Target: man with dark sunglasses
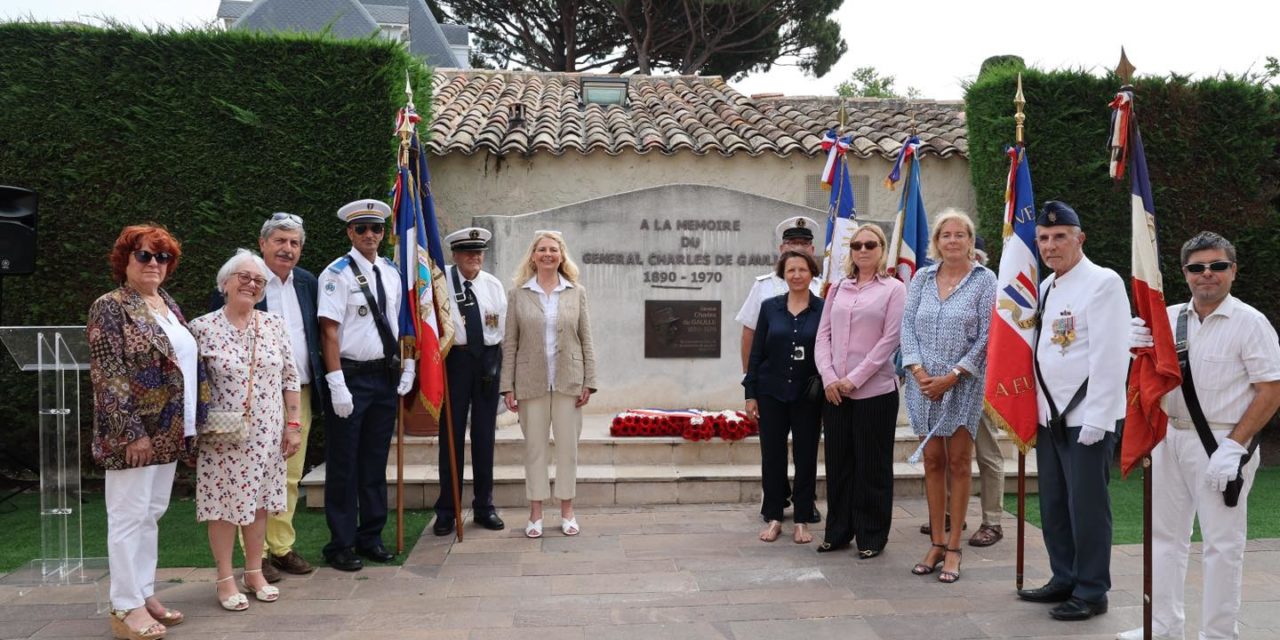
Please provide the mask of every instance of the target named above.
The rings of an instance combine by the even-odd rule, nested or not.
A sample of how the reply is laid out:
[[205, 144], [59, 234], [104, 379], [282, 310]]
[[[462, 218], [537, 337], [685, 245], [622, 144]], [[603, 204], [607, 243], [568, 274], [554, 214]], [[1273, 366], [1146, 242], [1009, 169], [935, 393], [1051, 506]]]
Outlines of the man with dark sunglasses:
[[342, 571], [357, 571], [364, 566], [359, 556], [379, 562], [390, 562], [395, 556], [384, 548], [381, 535], [387, 518], [386, 464], [397, 413], [397, 398], [413, 389], [415, 361], [398, 357], [398, 322], [402, 285], [396, 265], [378, 253], [391, 211], [386, 203], [375, 200], [357, 200], [342, 207], [337, 213], [353, 246], [350, 252], [329, 265], [319, 278], [320, 294], [318, 310], [325, 377], [331, 401], [331, 417], [326, 423], [326, 467], [325, 510], [331, 538], [323, 551], [327, 563]]
[[[1182, 271], [1193, 298], [1188, 303], [1170, 305], [1166, 310], [1184, 368], [1184, 387], [1167, 393], [1162, 404], [1170, 419], [1164, 439], [1152, 451], [1152, 516], [1153, 592], [1152, 637], [1158, 640], [1184, 637], [1184, 590], [1193, 520], [1198, 520], [1203, 540], [1201, 638], [1238, 639], [1237, 617], [1241, 599], [1241, 584], [1247, 525], [1247, 500], [1261, 456], [1254, 448], [1258, 434], [1280, 407], [1280, 341], [1265, 315], [1229, 294], [1237, 272], [1235, 247], [1220, 234], [1204, 231], [1187, 241], [1181, 249]], [[1153, 337], [1141, 318], [1134, 318], [1130, 339], [1131, 348], [1152, 347]], [[1119, 640], [1141, 640], [1144, 631], [1141, 627], [1118, 634]], [[1187, 389], [1188, 372], [1192, 389]]]

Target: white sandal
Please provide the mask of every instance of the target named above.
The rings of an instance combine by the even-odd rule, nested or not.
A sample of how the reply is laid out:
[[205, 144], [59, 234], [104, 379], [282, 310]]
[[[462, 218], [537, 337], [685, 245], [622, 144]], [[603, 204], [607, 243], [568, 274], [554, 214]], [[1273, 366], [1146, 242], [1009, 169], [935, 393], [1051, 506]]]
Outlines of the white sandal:
[[[242, 593], [238, 591], [224, 600], [218, 601], [223, 609], [230, 611], [243, 611], [249, 609], [249, 603], [247, 597]], [[225, 582], [234, 580], [234, 576], [228, 576], [228, 577], [216, 580], [215, 585]]]
[[564, 535], [569, 536], [577, 536], [580, 532], [580, 528], [576, 520], [576, 516], [567, 520], [562, 519], [561, 528]]
[[[256, 599], [261, 602], [274, 602], [278, 600], [280, 592], [278, 588], [269, 584], [259, 589], [255, 590], [247, 585], [247, 578], [242, 578], [242, 584], [244, 592], [249, 593], [253, 593]], [[252, 573], [262, 574], [262, 569], [256, 569], [252, 570], [246, 569], [242, 572], [246, 575]]]
[[542, 537], [543, 531], [543, 521], [541, 518], [536, 521], [529, 521], [525, 528], [525, 535], [529, 538], [534, 539]]

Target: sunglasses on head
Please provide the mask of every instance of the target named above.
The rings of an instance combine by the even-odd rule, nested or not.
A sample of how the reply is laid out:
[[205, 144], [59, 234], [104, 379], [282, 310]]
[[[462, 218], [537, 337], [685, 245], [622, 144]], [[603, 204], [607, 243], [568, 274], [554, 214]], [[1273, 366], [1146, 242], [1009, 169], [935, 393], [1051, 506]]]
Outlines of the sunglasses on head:
[[1226, 272], [1231, 266], [1233, 262], [1225, 261], [1217, 261], [1206, 264], [1204, 263], [1192, 263], [1184, 265], [1183, 269], [1192, 274], [1201, 274], [1207, 269], [1213, 272]]
[[869, 241], [854, 241], [849, 244], [851, 250], [858, 251], [865, 249], [870, 251], [875, 249], [880, 246], [879, 242], [875, 240]]
[[287, 220], [302, 226], [303, 222], [301, 217], [297, 215], [284, 212], [276, 212], [269, 218], [273, 221], [278, 221]]
[[167, 252], [159, 252], [155, 253], [145, 250], [137, 250], [132, 253], [133, 257], [141, 264], [147, 264], [154, 258], [157, 263], [162, 265], [167, 264], [173, 259], [173, 255]]
[[351, 227], [357, 235], [364, 235], [365, 233], [370, 231], [374, 234], [382, 234], [386, 226], [382, 223], [370, 223], [368, 224], [356, 224]]

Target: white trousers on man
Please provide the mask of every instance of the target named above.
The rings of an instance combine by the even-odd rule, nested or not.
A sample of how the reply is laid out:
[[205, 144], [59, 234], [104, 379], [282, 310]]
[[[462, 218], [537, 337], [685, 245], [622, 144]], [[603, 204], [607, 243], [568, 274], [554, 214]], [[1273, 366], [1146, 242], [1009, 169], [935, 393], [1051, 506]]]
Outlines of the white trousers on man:
[[158, 521], [167, 509], [173, 484], [177, 462], [167, 464], [143, 466], [124, 470], [109, 470], [105, 472], [105, 498], [108, 520], [108, 559], [110, 575], [110, 596], [112, 609], [128, 610], [143, 606], [145, 599], [153, 596], [158, 553]]
[[[1240, 606], [1243, 559], [1247, 534], [1247, 499], [1260, 458], [1257, 452], [1243, 470], [1244, 484], [1236, 508], [1224, 505], [1223, 494], [1208, 487], [1204, 481], [1208, 457], [1195, 430], [1175, 429], [1171, 425], [1167, 430], [1165, 439], [1157, 445], [1152, 454], [1153, 474], [1152, 536], [1153, 580], [1153, 635], [1184, 638], [1184, 592], [1193, 522], [1198, 514], [1203, 541], [1203, 590], [1200, 640], [1233, 640], [1239, 637], [1236, 620]], [[1214, 437], [1219, 441], [1227, 435], [1228, 430], [1214, 430]]]

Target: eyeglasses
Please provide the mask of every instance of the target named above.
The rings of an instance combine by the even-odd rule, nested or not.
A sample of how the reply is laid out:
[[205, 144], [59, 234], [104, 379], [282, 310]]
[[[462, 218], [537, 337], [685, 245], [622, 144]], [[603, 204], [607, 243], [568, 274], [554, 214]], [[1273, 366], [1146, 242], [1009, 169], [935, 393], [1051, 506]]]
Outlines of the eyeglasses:
[[147, 264], [154, 258], [157, 263], [161, 265], [167, 264], [172, 260], [174, 256], [167, 252], [161, 252], [155, 253], [145, 250], [136, 250], [131, 255], [141, 264]]
[[1183, 269], [1192, 274], [1200, 274], [1204, 272], [1206, 268], [1213, 272], [1224, 272], [1230, 269], [1232, 262], [1228, 261], [1216, 261], [1209, 263], [1192, 263], [1184, 265]]
[[869, 251], [874, 250], [880, 246], [878, 241], [873, 240], [871, 241], [854, 241], [850, 243], [850, 249], [854, 251], [859, 251], [865, 249]]
[[356, 224], [352, 227], [357, 235], [363, 235], [369, 231], [376, 235], [384, 233], [385, 225], [381, 223], [373, 223], [371, 224]]
[[252, 284], [260, 289], [265, 287], [267, 283], [266, 279], [260, 276], [256, 276], [244, 271], [238, 271], [233, 273], [236, 275], [238, 280], [241, 285], [247, 285]]
[[301, 217], [297, 215], [284, 212], [277, 212], [272, 214], [270, 220], [275, 221], [280, 221], [287, 220], [302, 226], [303, 222]]

